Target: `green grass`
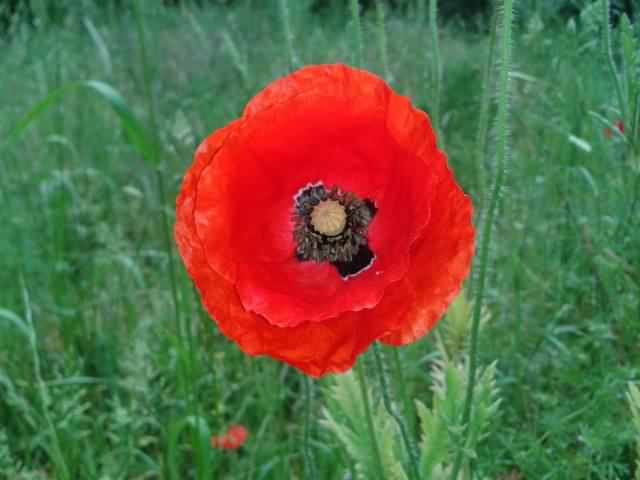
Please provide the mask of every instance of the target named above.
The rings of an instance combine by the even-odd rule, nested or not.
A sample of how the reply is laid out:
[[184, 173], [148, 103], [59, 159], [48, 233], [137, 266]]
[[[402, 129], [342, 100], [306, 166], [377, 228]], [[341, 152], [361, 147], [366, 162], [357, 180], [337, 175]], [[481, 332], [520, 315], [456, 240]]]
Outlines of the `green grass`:
[[[247, 357], [221, 335], [204, 312], [167, 236], [179, 183], [199, 140], [238, 115], [249, 98], [269, 81], [288, 72], [290, 63], [355, 62], [354, 45], [348, 19], [337, 16], [309, 17], [301, 6], [289, 2], [289, 40], [284, 32], [279, 5], [251, 9], [240, 4], [232, 9], [144, 8], [141, 16], [104, 14], [88, 8], [93, 29], [74, 16], [63, 26], [18, 29], [11, 42], [0, 43], [0, 352], [0, 478], [124, 478], [271, 479], [302, 478], [303, 465], [304, 386], [298, 373], [270, 359]], [[633, 434], [625, 393], [628, 382], [640, 379], [640, 233], [638, 160], [626, 152], [622, 139], [605, 137], [599, 116], [615, 122], [618, 106], [599, 37], [589, 32], [547, 29], [523, 21], [516, 34], [511, 105], [511, 158], [494, 238], [487, 300], [491, 318], [481, 334], [481, 365], [496, 361], [502, 407], [478, 453], [477, 468], [486, 478], [498, 478], [514, 470], [527, 479], [631, 479], [635, 464]], [[475, 142], [487, 37], [445, 28], [440, 39], [443, 72], [439, 113], [450, 162], [464, 187], [482, 208]], [[428, 111], [433, 104], [429, 23], [386, 13], [387, 67], [378, 49], [376, 15], [364, 19], [363, 65], [380, 74], [388, 68], [395, 88]], [[428, 367], [433, 355], [433, 335], [399, 351], [408, 396], [430, 403], [432, 382]], [[339, 479], [350, 467], [349, 460], [331, 433], [315, 422], [310, 435], [318, 478]], [[251, 438], [241, 451], [229, 453], [210, 449], [209, 436], [236, 422], [248, 426]], [[23, 116], [50, 94], [74, 84], [26, 123]], [[123, 97], [119, 98], [80, 85], [90, 79], [102, 82]], [[326, 396], [325, 380], [317, 383], [313, 414], [317, 418]], [[6, 145], [3, 140], [23, 124], [25, 128]]]

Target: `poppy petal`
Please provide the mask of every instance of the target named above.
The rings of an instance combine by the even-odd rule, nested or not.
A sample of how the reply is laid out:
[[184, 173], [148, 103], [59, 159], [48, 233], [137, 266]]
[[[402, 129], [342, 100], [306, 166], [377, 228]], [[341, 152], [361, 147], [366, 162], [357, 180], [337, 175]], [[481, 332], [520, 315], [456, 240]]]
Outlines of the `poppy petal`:
[[[403, 285], [394, 285], [392, 289], [403, 290], [405, 295], [412, 294], [416, 300], [410, 309], [405, 312], [404, 317], [400, 322], [401, 327], [379, 339], [386, 344], [399, 345], [410, 343], [422, 337], [432, 329], [461, 289], [462, 283], [469, 273], [475, 246], [475, 233], [472, 222], [472, 202], [455, 182], [452, 172], [446, 167], [444, 177], [437, 187], [434, 202], [439, 208], [433, 208], [431, 218], [421, 237], [413, 246], [411, 267], [405, 278], [407, 282]], [[401, 291], [395, 295], [404, 295]]]
[[211, 444], [214, 448], [233, 449], [240, 448], [245, 442], [248, 436], [247, 429], [241, 425], [232, 425], [223, 435], [217, 436], [215, 435], [211, 437]]

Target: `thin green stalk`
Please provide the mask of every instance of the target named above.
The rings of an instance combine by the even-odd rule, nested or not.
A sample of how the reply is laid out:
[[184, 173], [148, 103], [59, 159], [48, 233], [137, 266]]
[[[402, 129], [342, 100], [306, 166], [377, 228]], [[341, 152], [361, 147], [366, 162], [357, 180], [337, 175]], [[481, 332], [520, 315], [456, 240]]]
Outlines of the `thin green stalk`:
[[413, 443], [410, 438], [407, 428], [403, 419], [393, 406], [391, 400], [388, 384], [384, 369], [382, 354], [379, 344], [376, 341], [373, 346], [374, 357], [380, 381], [384, 406], [389, 414], [396, 422], [400, 430], [401, 434], [409, 459], [411, 478], [415, 480], [419, 480], [420, 476], [418, 464], [418, 457]]
[[283, 30], [287, 47], [289, 70], [292, 71], [297, 68], [298, 63], [293, 44], [293, 34], [291, 28], [289, 10], [287, 0], [280, 0], [279, 4], [280, 10], [280, 14], [282, 21]]
[[305, 390], [305, 422], [304, 431], [303, 450], [305, 466], [304, 469], [304, 478], [310, 480], [316, 479], [315, 467], [310, 442], [310, 437], [312, 418], [312, 410], [313, 388], [312, 379], [305, 375], [303, 379]]
[[[141, 0], [137, 0], [133, 5], [140, 51], [140, 55], [143, 69], [143, 84], [152, 135], [154, 136], [153, 149], [152, 156], [154, 165], [159, 165], [159, 160], [160, 154], [157, 118], [153, 98], [151, 85], [152, 83], [146, 45], [143, 15], [141, 11]], [[182, 327], [181, 329], [180, 313], [177, 280], [174, 264], [174, 258], [169, 223], [164, 205], [166, 198], [164, 173], [161, 166], [156, 169], [156, 175], [158, 198], [160, 208], [163, 233], [164, 247], [168, 256], [168, 260], [169, 274], [176, 326], [176, 333], [180, 339]]]
[[360, 387], [362, 400], [364, 406], [367, 425], [373, 450], [373, 454], [380, 480], [384, 480], [385, 478], [383, 465], [378, 444], [373, 422], [371, 408], [363, 366], [363, 362], [362, 360], [356, 364], [355, 369]]
[[147, 51], [143, 15], [141, 11], [141, 0], [138, 0], [133, 3], [133, 8], [136, 21], [137, 34], [139, 43], [141, 60], [143, 73], [143, 85], [145, 98], [149, 115], [150, 126], [155, 141], [153, 145], [153, 149], [154, 164], [158, 165], [158, 160], [160, 155], [158, 137], [158, 126], [157, 117], [155, 109], [155, 104], [153, 100], [151, 72]]
[[158, 194], [160, 202], [161, 218], [163, 234], [163, 241], [165, 250], [168, 256], [168, 270], [172, 297], [174, 309], [174, 313], [176, 325], [176, 333], [178, 338], [182, 338], [182, 330], [180, 308], [178, 296], [177, 279], [174, 262], [174, 257], [172, 245], [172, 238], [170, 234], [170, 227], [167, 213], [164, 204], [166, 196], [164, 174], [162, 168], [156, 168], [156, 175]]
[[391, 82], [392, 78], [389, 63], [386, 34], [385, 25], [385, 21], [384, 6], [382, 0], [376, 0], [377, 26], [377, 34], [384, 75], [387, 81]]
[[29, 294], [21, 275], [20, 279], [26, 320], [29, 326], [29, 335], [28, 335], [32, 356], [34, 368], [34, 372], [38, 386], [41, 404], [42, 404], [42, 413], [52, 438], [52, 454], [55, 465], [60, 471], [56, 473], [64, 480], [72, 479], [63, 454], [59, 437], [56, 429], [48, 412], [48, 408], [51, 403], [48, 390], [42, 376], [41, 368], [37, 346], [37, 335], [32, 316], [32, 312]]
[[433, 91], [433, 98], [431, 103], [432, 107], [431, 115], [434, 127], [438, 136], [441, 145], [445, 144], [440, 125], [440, 94], [441, 86], [442, 68], [439, 45], [437, 18], [438, 13], [437, 4], [437, 0], [430, 0], [429, 9], [429, 18], [432, 48], [432, 65]]
[[475, 154], [477, 178], [478, 183], [477, 192], [478, 190], [477, 198], [484, 198], [484, 194], [486, 190], [485, 156], [487, 148], [489, 125], [489, 114], [491, 102], [491, 86], [496, 38], [498, 11], [495, 2], [492, 2], [493, 11], [492, 15], [488, 58], [483, 73], [482, 94], [480, 106], [478, 130], [476, 140], [476, 149]]
[[353, 30], [355, 47], [354, 50], [355, 54], [354, 63], [357, 67], [361, 67], [363, 60], [363, 44], [361, 23], [360, 19], [359, 4], [358, 0], [350, 0], [350, 8], [353, 24]]
[[396, 348], [392, 348], [392, 356], [394, 372], [394, 376], [397, 382], [402, 400], [405, 418], [407, 418], [408, 426], [410, 434], [415, 433], [415, 424], [416, 412], [413, 403], [409, 397], [406, 386], [400, 355], [400, 349]]
[[426, 0], [417, 0], [417, 7], [416, 18], [419, 23], [421, 23], [424, 19], [426, 10], [425, 5], [426, 7]]
[[505, 175], [505, 165], [508, 161], [509, 151], [508, 145], [509, 133], [509, 75], [512, 41], [513, 0], [503, 0], [503, 4], [500, 49], [500, 64], [498, 74], [498, 108], [496, 120], [496, 128], [497, 136], [495, 177], [488, 207], [483, 219], [482, 232], [478, 266], [480, 270], [474, 302], [470, 346], [468, 379], [463, 413], [462, 424], [466, 428], [463, 444], [459, 446], [451, 476], [451, 480], [456, 480], [462, 464], [465, 446], [471, 433], [468, 427], [471, 417], [477, 366], [478, 335], [489, 260], [489, 249], [491, 242], [492, 230], [498, 207]]
[[611, 42], [611, 36], [610, 17], [609, 13], [610, 9], [610, 0], [602, 0], [602, 13], [604, 22], [603, 29], [603, 34], [605, 51], [611, 76], [613, 78], [620, 107], [624, 119], [627, 123], [629, 121], [628, 114], [628, 107], [626, 104], [624, 97], [620, 78], [617, 71], [613, 56]]

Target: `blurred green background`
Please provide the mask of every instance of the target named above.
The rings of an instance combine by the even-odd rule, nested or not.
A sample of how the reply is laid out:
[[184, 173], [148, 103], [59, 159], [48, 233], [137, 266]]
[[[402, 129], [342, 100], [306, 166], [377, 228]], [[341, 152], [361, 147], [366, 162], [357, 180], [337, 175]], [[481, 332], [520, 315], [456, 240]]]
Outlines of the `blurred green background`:
[[[289, 0], [284, 20], [281, 2], [268, 0], [96, 1], [0, 0], [0, 479], [123, 479], [164, 478], [277, 479], [302, 478], [302, 400], [300, 375], [274, 360], [247, 357], [219, 333], [204, 311], [175, 251], [171, 233], [176, 193], [196, 146], [207, 134], [238, 116], [246, 102], [267, 83], [303, 63], [354, 62], [353, 22], [344, 0]], [[603, 50], [601, 17], [592, 1], [526, 0], [517, 2], [511, 104], [511, 159], [492, 251], [487, 323], [480, 342], [481, 362], [496, 361], [502, 405], [477, 456], [478, 479], [633, 479], [634, 436], [624, 395], [627, 383], [640, 378], [640, 163], [631, 140], [610, 130], [622, 116]], [[489, 47], [490, 1], [441, 2], [440, 37], [443, 77], [440, 93], [441, 141], [458, 178], [481, 212], [492, 171], [492, 132], [485, 155], [478, 159], [476, 149], [483, 71]], [[364, 64], [428, 112], [435, 103], [427, 2], [419, 0], [387, 1], [383, 28], [372, 2], [363, 2]], [[399, 351], [409, 396], [430, 403], [433, 335]], [[320, 478], [341, 479], [350, 469], [349, 460], [329, 431], [316, 424], [311, 437]], [[237, 452], [212, 450], [209, 436], [239, 422], [251, 431], [247, 444]], [[636, 2], [620, 1], [611, 4], [614, 24], [622, 12], [640, 13]], [[319, 416], [328, 379], [321, 380], [316, 391], [314, 410]], [[613, 31], [615, 61], [620, 62], [618, 29]], [[386, 40], [386, 65], [379, 38]]]

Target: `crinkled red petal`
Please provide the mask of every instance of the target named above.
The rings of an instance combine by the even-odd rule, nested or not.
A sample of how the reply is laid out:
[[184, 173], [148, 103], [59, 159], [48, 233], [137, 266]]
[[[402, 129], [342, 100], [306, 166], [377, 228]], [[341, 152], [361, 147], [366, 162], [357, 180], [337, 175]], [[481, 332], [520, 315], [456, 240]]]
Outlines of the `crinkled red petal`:
[[475, 233], [472, 222], [472, 203], [457, 184], [452, 173], [446, 165], [446, 159], [442, 153], [444, 169], [441, 182], [437, 186], [430, 220], [421, 237], [414, 245], [412, 249], [410, 270], [405, 277], [405, 283], [393, 285], [386, 294], [391, 294], [411, 296], [415, 299], [405, 313], [398, 329], [384, 336], [380, 340], [385, 343], [395, 345], [403, 345], [419, 339], [431, 330], [442, 316], [461, 289], [463, 281], [469, 274], [475, 246]]

